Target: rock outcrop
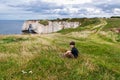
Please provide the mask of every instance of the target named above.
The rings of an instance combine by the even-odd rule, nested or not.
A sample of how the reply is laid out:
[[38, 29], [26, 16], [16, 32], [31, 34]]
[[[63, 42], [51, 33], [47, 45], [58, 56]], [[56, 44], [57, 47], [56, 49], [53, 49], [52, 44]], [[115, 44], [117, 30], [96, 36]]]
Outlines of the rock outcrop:
[[27, 33], [38, 33], [36, 34], [49, 33], [56, 32], [63, 29], [70, 28], [77, 28], [80, 24], [80, 22], [75, 22], [61, 21], [48, 21], [48, 24], [46, 25], [40, 23], [40, 21], [36, 20], [28, 20], [30, 21], [25, 21], [23, 25], [22, 32]]

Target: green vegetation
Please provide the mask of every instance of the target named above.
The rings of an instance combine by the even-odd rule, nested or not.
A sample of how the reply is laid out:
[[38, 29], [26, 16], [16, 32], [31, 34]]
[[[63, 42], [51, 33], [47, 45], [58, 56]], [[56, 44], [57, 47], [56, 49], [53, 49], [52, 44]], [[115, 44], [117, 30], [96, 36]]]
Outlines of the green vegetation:
[[120, 42], [120, 35], [118, 33], [117, 37], [117, 41]]
[[[81, 25], [79, 27], [75, 28], [63, 29], [57, 32], [60, 33], [65, 34], [73, 32], [77, 32], [88, 29], [89, 31], [91, 28], [92, 27], [98, 25], [102, 22], [101, 19], [95, 18], [83, 18], [79, 19], [81, 18], [75, 19], [73, 18], [74, 21], [80, 21]], [[102, 18], [102, 20], [103, 20], [103, 19]]]
[[65, 29], [58, 31], [58, 33], [67, 34], [68, 33], [81, 31], [82, 30], [86, 28], [79, 27], [77, 28], [73, 28]]
[[81, 22], [81, 27], [83, 27], [94, 24], [100, 24], [100, 20], [97, 18], [85, 18], [79, 22]]
[[[99, 19], [99, 23], [95, 22], [95, 24], [86, 25], [86, 26], [80, 28], [80, 27], [76, 29], [67, 29], [59, 31], [59, 33], [48, 34], [38, 35], [16, 35], [0, 36], [0, 80], [120, 80], [120, 38], [119, 34], [117, 34], [108, 30], [106, 31], [102, 31], [106, 26], [106, 24], [110, 24], [104, 19]], [[62, 54], [67, 50], [69, 50], [69, 43], [70, 41], [74, 41], [76, 42], [76, 46], [80, 52], [78, 59], [69, 59], [61, 57], [61, 53]]]
[[112, 28], [120, 28], [120, 18], [110, 18], [106, 19], [106, 20], [108, 24], [102, 29], [105, 30], [110, 30]]
[[45, 25], [45, 26], [49, 24], [48, 20], [40, 20], [39, 23]]
[[6, 37], [8, 38], [4, 38], [0, 40], [0, 43], [8, 43], [15, 42], [28, 40], [28, 38], [20, 38], [10, 37]]
[[120, 18], [120, 16], [113, 16], [110, 18]]
[[59, 19], [60, 18], [53, 20], [50, 21], [61, 21], [74, 22], [80, 22], [81, 23], [81, 27], [82, 27], [93, 24], [98, 24], [100, 22], [98, 18], [67, 18]]

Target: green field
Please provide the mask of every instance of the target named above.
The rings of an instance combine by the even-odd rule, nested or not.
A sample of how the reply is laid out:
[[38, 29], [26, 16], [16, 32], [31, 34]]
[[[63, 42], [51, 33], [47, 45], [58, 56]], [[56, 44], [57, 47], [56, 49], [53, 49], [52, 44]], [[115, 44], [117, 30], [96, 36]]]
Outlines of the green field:
[[[62, 30], [56, 33], [39, 35], [38, 34], [34, 35], [30, 34], [26, 35], [1, 35], [0, 38], [0, 80], [120, 80], [120, 35], [116, 33], [112, 32], [108, 30], [106, 31], [102, 31], [103, 29], [107, 29], [109, 24], [113, 24], [118, 23], [117, 21], [110, 23], [105, 19], [99, 19], [99, 22], [92, 23], [87, 25], [83, 24], [84, 26], [76, 28], [77, 29], [68, 29]], [[70, 59], [61, 57], [61, 56], [65, 51], [70, 49], [69, 47], [69, 43], [70, 41], [74, 41], [76, 42], [76, 46], [80, 52], [79, 55], [78, 59]]]
[[106, 19], [107, 23], [108, 23], [104, 28], [105, 30], [109, 30], [111, 28], [120, 28], [120, 18], [109, 18], [111, 19]]

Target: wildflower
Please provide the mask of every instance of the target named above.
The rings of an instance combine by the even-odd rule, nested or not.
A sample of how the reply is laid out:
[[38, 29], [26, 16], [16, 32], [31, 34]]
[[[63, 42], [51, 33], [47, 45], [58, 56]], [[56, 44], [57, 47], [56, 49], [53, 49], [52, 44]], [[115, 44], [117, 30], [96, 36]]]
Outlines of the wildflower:
[[34, 72], [30, 71], [28, 72], [31, 74]]
[[24, 74], [28, 73], [27, 72], [23, 70], [21, 72]]

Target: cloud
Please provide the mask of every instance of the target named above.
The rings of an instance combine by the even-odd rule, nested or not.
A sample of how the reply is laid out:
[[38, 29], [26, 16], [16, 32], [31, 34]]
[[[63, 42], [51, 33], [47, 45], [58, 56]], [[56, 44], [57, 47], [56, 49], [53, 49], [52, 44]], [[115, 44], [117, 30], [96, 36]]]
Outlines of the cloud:
[[120, 1], [108, 0], [62, 0], [30, 0], [0, 0], [0, 19], [51, 19], [56, 18], [73, 17], [107, 17], [115, 15], [120, 15]]
[[93, 1], [91, 0], [63, 0], [65, 1], [57, 0], [41, 0], [45, 2], [54, 3], [59, 5], [68, 4], [78, 4], [91, 3]]
[[115, 8], [113, 11], [114, 14], [119, 15], [120, 13], [120, 8]]

